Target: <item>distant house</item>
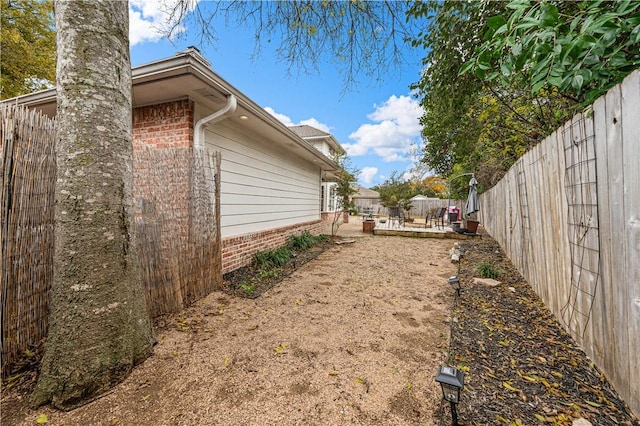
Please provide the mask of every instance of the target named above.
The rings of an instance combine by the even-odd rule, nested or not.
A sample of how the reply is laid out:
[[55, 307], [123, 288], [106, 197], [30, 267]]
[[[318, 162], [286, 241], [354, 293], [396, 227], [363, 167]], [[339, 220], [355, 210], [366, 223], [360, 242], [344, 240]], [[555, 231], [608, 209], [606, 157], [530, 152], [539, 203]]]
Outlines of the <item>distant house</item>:
[[382, 207], [380, 203], [380, 197], [379, 193], [375, 191], [361, 186], [357, 186], [357, 192], [352, 196], [355, 206], [359, 213], [368, 212], [379, 214]]
[[[308, 125], [299, 125], [290, 127], [296, 134], [306, 141], [332, 161], [338, 156], [345, 153], [344, 149], [332, 135], [328, 133]], [[325, 217], [328, 213], [334, 212], [341, 209], [338, 203], [339, 198], [335, 192], [336, 183], [331, 181], [331, 175], [325, 175], [322, 182], [321, 205], [321, 211]]]
[[[140, 210], [153, 211], [155, 215], [173, 214], [173, 229], [163, 229], [165, 239], [180, 238], [189, 220], [178, 212], [189, 204], [189, 164], [174, 159], [174, 154], [199, 147], [221, 153], [220, 214], [222, 246], [222, 272], [229, 272], [249, 263], [254, 252], [285, 244], [288, 236], [306, 231], [316, 234], [322, 229], [321, 209], [330, 209], [330, 186], [327, 182], [335, 169], [331, 154], [342, 149], [332, 136], [309, 127], [301, 137], [299, 129], [290, 129], [213, 71], [209, 62], [195, 49], [190, 48], [173, 56], [133, 68], [133, 124], [134, 168], [138, 169], [134, 183], [134, 201]], [[18, 97], [8, 101], [40, 110], [52, 118], [56, 113], [56, 94], [54, 89]], [[144, 150], [167, 151], [165, 173], [159, 176], [148, 176], [140, 163]], [[171, 185], [170, 198], [160, 200], [149, 192], [153, 177], [156, 186]]]

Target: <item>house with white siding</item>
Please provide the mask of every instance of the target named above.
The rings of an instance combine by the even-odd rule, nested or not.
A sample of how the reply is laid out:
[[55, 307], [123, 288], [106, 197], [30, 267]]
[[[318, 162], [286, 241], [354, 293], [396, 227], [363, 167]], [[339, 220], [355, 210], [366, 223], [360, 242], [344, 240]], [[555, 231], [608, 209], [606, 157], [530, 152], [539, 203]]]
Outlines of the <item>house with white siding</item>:
[[[290, 235], [308, 231], [315, 235], [322, 230], [321, 208], [327, 208], [327, 183], [335, 169], [331, 154], [342, 149], [330, 134], [310, 134], [305, 138], [282, 123], [212, 70], [211, 65], [196, 49], [190, 48], [170, 57], [132, 68], [134, 169], [141, 152], [146, 149], [171, 152], [187, 151], [199, 148], [220, 153], [220, 232], [222, 244], [222, 273], [228, 272], [248, 264], [255, 252], [285, 244]], [[134, 201], [140, 210], [156, 211], [165, 208], [179, 209], [189, 203], [188, 177], [171, 183], [171, 202], [162, 202], [146, 193], [148, 179], [141, 170], [134, 179]], [[14, 98], [12, 102], [38, 109], [51, 117], [56, 114], [56, 98], [55, 89]], [[171, 174], [189, 176], [190, 171], [181, 163], [166, 164]], [[190, 225], [177, 214], [175, 235], [181, 233], [180, 228]]]
[[[333, 160], [339, 156], [345, 154], [345, 150], [332, 135], [309, 125], [299, 125], [289, 127], [304, 140], [308, 142], [329, 159]], [[337, 183], [331, 181], [331, 177], [324, 176], [322, 184], [321, 203], [321, 210], [325, 218], [330, 213], [341, 210], [338, 203], [339, 198], [335, 191]]]

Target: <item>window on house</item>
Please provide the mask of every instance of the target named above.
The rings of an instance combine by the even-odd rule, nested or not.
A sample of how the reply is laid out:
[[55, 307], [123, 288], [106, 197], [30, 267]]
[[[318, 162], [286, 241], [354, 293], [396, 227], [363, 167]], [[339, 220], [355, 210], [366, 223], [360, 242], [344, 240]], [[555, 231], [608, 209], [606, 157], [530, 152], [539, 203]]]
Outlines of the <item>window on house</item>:
[[330, 191], [328, 211], [334, 211], [337, 209], [337, 205], [336, 201], [337, 197], [336, 191], [336, 187], [337, 186], [333, 185], [330, 187]]

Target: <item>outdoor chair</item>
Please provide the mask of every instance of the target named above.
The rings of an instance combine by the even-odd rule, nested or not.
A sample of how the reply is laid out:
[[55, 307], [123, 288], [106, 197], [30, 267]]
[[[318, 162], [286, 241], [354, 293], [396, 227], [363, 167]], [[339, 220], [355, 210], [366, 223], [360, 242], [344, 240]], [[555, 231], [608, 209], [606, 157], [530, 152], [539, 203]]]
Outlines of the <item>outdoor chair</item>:
[[401, 228], [404, 226], [404, 215], [402, 212], [400, 207], [393, 206], [389, 208], [389, 227], [392, 228], [396, 227]]
[[444, 217], [448, 207], [442, 207], [440, 208], [432, 209], [427, 215], [425, 221], [425, 228], [429, 226], [430, 221], [433, 221], [435, 226], [441, 229], [444, 228]]

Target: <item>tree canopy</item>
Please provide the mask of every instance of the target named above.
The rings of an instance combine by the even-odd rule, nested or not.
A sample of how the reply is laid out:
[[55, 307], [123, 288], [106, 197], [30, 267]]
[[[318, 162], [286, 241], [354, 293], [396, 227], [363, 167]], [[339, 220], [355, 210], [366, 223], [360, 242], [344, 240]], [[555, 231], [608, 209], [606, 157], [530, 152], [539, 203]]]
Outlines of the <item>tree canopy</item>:
[[639, 65], [640, 3], [631, 1], [603, 1], [563, 2], [515, 0], [509, 2], [487, 1], [463, 2], [446, 0], [441, 1], [415, 2], [408, 16], [427, 16], [430, 21], [428, 28], [412, 41], [414, 45], [423, 47], [427, 53], [424, 61], [425, 69], [421, 80], [415, 85], [425, 112], [422, 120], [425, 145], [423, 161], [443, 177], [466, 172], [474, 172], [481, 186], [487, 188], [496, 183], [519, 157], [562, 124], [577, 110], [603, 93]]
[[640, 2], [631, 0], [617, 1], [550, 2], [531, 2], [527, 0], [513, 0], [506, 5], [506, 12], [491, 17], [485, 22], [488, 28], [483, 37], [483, 42], [475, 51], [473, 57], [462, 67], [462, 72], [473, 69], [480, 78], [488, 82], [499, 80], [505, 84], [515, 79], [519, 85], [528, 86], [534, 94], [542, 89], [555, 90], [573, 97], [579, 102], [590, 103], [640, 66]]
[[1, 53], [0, 70], [0, 98], [5, 99], [47, 88], [55, 81], [56, 39], [52, 0], [0, 0], [1, 17], [0, 22], [0, 49]]

